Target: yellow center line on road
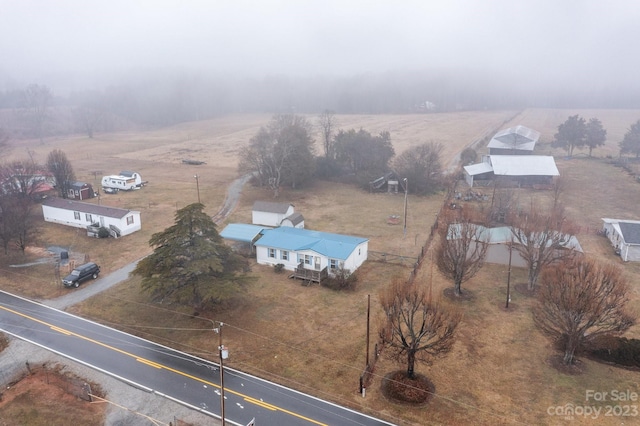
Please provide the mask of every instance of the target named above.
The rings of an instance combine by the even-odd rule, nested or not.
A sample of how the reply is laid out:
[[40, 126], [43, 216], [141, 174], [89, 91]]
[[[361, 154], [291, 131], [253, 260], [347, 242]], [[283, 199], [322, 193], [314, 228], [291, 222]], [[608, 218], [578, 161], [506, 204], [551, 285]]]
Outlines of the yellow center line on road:
[[[54, 325], [11, 309], [4, 306], [0, 306], [1, 309], [14, 314], [46, 326], [59, 333], [78, 338], [95, 344], [133, 358], [137, 361], [158, 369], [163, 369], [219, 389], [219, 385], [189, 374], [138, 356], [120, 349]], [[320, 426], [329, 426], [325, 424], [286, 409], [257, 400], [256, 399], [225, 387], [225, 393], [230, 393], [240, 397], [246, 401], [255, 405], [274, 411], [279, 411]]]
[[162, 369], [163, 367], [162, 365], [152, 361], [137, 357], [136, 359], [137, 361], [145, 364], [158, 369]]
[[60, 333], [67, 335], [71, 335], [71, 333], [66, 330], [60, 328], [56, 326], [51, 326], [51, 329]]
[[255, 399], [251, 397], [245, 397], [244, 400], [253, 404], [261, 406], [272, 411], [276, 411], [277, 407], [259, 400]]

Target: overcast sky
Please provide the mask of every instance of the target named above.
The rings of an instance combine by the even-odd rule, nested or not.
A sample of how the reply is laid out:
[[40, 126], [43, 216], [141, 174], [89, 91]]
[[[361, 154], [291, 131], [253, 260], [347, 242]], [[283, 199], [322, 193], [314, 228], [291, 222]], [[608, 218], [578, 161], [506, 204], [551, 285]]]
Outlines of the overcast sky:
[[604, 84], [611, 81], [638, 85], [640, 26], [640, 1], [632, 0], [366, 0], [202, 0], [101, 0], [0, 0], [0, 85], [7, 85], [6, 81], [47, 83], [48, 76], [69, 73], [81, 77], [110, 75], [133, 69], [163, 68], [212, 71], [246, 75], [282, 74], [289, 75], [349, 75], [372, 72], [448, 69], [478, 70], [525, 81], [549, 81], [558, 84]]

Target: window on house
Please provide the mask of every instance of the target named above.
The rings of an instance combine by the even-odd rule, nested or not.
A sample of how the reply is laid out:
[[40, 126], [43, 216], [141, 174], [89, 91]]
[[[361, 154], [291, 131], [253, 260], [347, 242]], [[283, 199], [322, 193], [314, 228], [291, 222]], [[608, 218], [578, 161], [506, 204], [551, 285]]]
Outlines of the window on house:
[[81, 218], [80, 212], [75, 211], [74, 214], [74, 219], [76, 220], [80, 220]]
[[289, 255], [288, 251], [286, 251], [282, 250], [281, 253], [281, 259], [283, 260], [287, 260], [289, 259]]
[[268, 257], [271, 258], [275, 258], [276, 256], [276, 250], [273, 248], [269, 248], [268, 251]]
[[337, 259], [330, 259], [329, 262], [329, 267], [331, 270], [335, 270], [342, 269], [344, 266], [344, 262], [341, 261]]
[[130, 225], [134, 223], [134, 217], [132, 216], [128, 216], [127, 219], [127, 225]]
[[304, 263], [308, 265], [311, 265], [312, 263], [312, 256], [308, 255], [304, 255]]
[[87, 213], [86, 212], [85, 217], [87, 222], [93, 223], [92, 219], [92, 215]]

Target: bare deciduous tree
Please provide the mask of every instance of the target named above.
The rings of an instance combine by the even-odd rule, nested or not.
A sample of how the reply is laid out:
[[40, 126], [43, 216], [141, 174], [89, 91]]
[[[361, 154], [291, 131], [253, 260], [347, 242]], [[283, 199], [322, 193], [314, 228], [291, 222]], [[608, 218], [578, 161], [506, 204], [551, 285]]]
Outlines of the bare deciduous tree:
[[0, 181], [2, 185], [0, 192], [0, 235], [5, 253], [7, 253], [9, 245], [12, 241], [24, 252], [27, 246], [31, 242], [36, 230], [35, 219], [33, 213], [34, 195], [45, 178], [42, 173], [42, 167], [31, 157], [26, 160], [17, 160], [0, 167]]
[[527, 287], [530, 292], [535, 290], [538, 278], [543, 269], [557, 262], [570, 259], [580, 253], [572, 248], [574, 231], [562, 213], [562, 208], [557, 206], [549, 215], [538, 212], [536, 208], [532, 207], [529, 213], [513, 217], [511, 229], [514, 242], [513, 249], [517, 251], [527, 264], [528, 272], [528, 280]]
[[24, 91], [24, 107], [30, 123], [37, 137], [42, 141], [44, 136], [44, 127], [46, 122], [49, 117], [49, 109], [53, 96], [49, 87], [36, 84], [30, 84]]
[[564, 349], [564, 364], [574, 364], [576, 351], [588, 341], [603, 334], [618, 334], [627, 330], [634, 322], [634, 318], [625, 311], [625, 306], [628, 301], [627, 295], [629, 287], [620, 269], [613, 264], [601, 263], [591, 260], [581, 259], [581, 260], [561, 263], [545, 270], [542, 276], [543, 284], [539, 290], [538, 303], [534, 310], [534, 321], [543, 332], [562, 345]]
[[268, 185], [274, 192], [274, 197], [278, 196], [281, 185], [286, 184], [294, 188], [300, 186], [310, 179], [314, 170], [313, 141], [310, 136], [310, 127], [304, 117], [289, 114], [275, 116], [267, 127], [263, 127], [251, 140], [248, 147], [241, 152], [241, 158], [239, 168], [242, 173], [252, 173], [258, 180], [261, 185]]
[[335, 116], [335, 112], [331, 110], [325, 109], [322, 113], [318, 118], [318, 123], [320, 127], [323, 140], [323, 146], [326, 159], [331, 159], [334, 157], [333, 144], [333, 136], [335, 132], [337, 125], [337, 120]]
[[431, 301], [425, 290], [419, 287], [416, 283], [408, 284], [399, 279], [394, 279], [390, 287], [381, 294], [381, 303], [387, 319], [380, 329], [380, 335], [384, 342], [391, 348], [393, 357], [399, 360], [406, 355], [407, 367], [407, 376], [411, 379], [415, 378], [415, 361], [429, 363], [436, 357], [446, 354], [453, 346], [456, 329], [462, 316], [458, 311], [447, 308], [438, 302]]
[[104, 110], [95, 103], [86, 103], [81, 105], [75, 110], [75, 114], [78, 124], [86, 133], [89, 138], [93, 138], [94, 132], [99, 123], [104, 115]]
[[0, 167], [0, 180], [2, 183], [2, 194], [21, 197], [32, 198], [39, 188], [41, 184], [46, 180], [43, 174], [43, 167], [31, 157], [25, 160], [16, 160], [8, 163]]
[[56, 188], [62, 198], [67, 198], [70, 187], [75, 180], [75, 176], [73, 168], [66, 155], [62, 150], [56, 149], [48, 153], [47, 162], [47, 168], [54, 177], [56, 181]]
[[446, 218], [443, 224], [439, 229], [439, 241], [436, 247], [436, 264], [441, 273], [454, 282], [454, 295], [461, 296], [461, 284], [474, 276], [482, 268], [488, 250], [487, 237], [483, 232], [485, 228], [472, 222], [471, 218], [464, 214], [456, 220], [452, 217]]
[[3, 153], [8, 147], [9, 136], [7, 132], [1, 126], [0, 129], [0, 153]]

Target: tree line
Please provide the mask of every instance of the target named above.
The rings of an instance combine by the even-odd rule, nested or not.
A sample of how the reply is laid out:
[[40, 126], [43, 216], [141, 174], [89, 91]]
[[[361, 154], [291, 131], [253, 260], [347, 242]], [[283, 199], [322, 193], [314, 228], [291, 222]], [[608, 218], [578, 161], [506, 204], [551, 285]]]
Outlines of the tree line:
[[[15, 137], [33, 137], [84, 132], [90, 136], [95, 132], [127, 129], [133, 126], [163, 126], [206, 119], [226, 114], [243, 113], [283, 113], [316, 114], [327, 108], [342, 114], [396, 114], [446, 112], [466, 110], [544, 108], [639, 108], [640, 93], [622, 87], [618, 92], [610, 90], [582, 92], [559, 88], [555, 91], [544, 91], [496, 80], [494, 76], [451, 72], [406, 72], [371, 73], [354, 76], [334, 77], [329, 76], [293, 77], [278, 75], [249, 78], [181, 72], [169, 74], [160, 72], [153, 75], [127, 75], [118, 80], [105, 81], [103, 85], [64, 93], [42, 82], [35, 82], [25, 87], [0, 90], [0, 109], [5, 111], [4, 126]], [[44, 105], [47, 112], [42, 115]]]
[[[571, 115], [564, 122], [560, 124], [551, 146], [565, 149], [568, 156], [572, 156], [575, 149], [588, 149], [588, 154], [590, 158], [594, 149], [605, 144], [607, 131], [604, 129], [600, 120], [596, 118], [590, 118], [588, 121], [579, 115]], [[620, 156], [628, 154], [635, 155], [636, 159], [640, 157], [640, 119], [633, 123], [625, 134], [622, 140], [618, 142]]]
[[293, 114], [278, 114], [252, 138], [240, 155], [239, 171], [243, 174], [252, 174], [255, 184], [271, 189], [276, 198], [283, 187], [294, 189], [311, 185], [315, 178], [351, 182], [369, 190], [370, 182], [392, 171], [411, 185], [411, 194], [428, 194], [440, 190], [444, 183], [440, 156], [443, 148], [440, 143], [430, 142], [408, 149], [392, 161], [395, 155], [390, 133], [385, 131], [375, 136], [364, 129], [340, 129], [334, 112], [326, 110], [316, 120], [322, 136], [323, 153], [316, 153], [314, 140], [310, 136], [313, 124], [307, 118]]

